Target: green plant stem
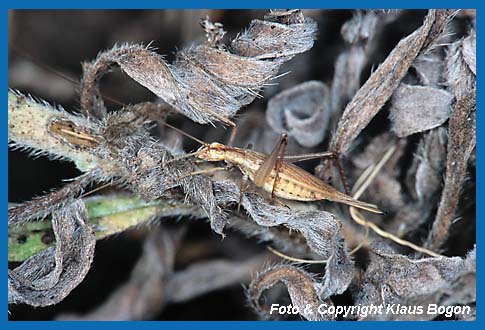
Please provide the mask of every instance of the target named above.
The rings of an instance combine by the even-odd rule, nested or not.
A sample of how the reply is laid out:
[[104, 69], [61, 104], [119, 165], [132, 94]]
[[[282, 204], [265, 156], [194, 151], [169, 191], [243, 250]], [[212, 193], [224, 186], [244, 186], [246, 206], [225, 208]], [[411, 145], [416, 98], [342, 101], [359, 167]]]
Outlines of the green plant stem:
[[[84, 199], [89, 217], [89, 224], [93, 229], [98, 240], [124, 231], [129, 228], [158, 218], [170, 216], [190, 215], [204, 217], [194, 206], [177, 201], [161, 199], [149, 202], [145, 202], [138, 198], [127, 195], [115, 195], [113, 196], [104, 196], [88, 197]], [[51, 226], [50, 218], [36, 222], [31, 222], [21, 226], [9, 228], [8, 239], [8, 260], [14, 262], [24, 261], [31, 256], [47, 248], [55, 245], [54, 235]]]

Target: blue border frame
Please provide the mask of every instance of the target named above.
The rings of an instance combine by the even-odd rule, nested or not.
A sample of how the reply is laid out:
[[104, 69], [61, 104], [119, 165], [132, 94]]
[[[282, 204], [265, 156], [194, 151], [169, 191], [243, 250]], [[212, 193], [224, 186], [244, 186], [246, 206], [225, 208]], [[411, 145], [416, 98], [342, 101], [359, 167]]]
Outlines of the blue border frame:
[[[482, 11], [479, 0], [445, 1], [418, 0], [374, 1], [341, 0], [326, 3], [309, 0], [290, 1], [286, 0], [258, 0], [235, 1], [219, 0], [202, 1], [187, 0], [164, 3], [159, 1], [141, 0], [126, 2], [107, 0], [61, 1], [19, 1], [5, 0], [0, 2], [1, 14], [1, 37], [3, 45], [7, 45], [8, 37], [8, 9], [102, 9], [168, 8], [295, 8], [323, 8], [336, 9], [359, 8], [387, 8], [391, 6], [397, 8], [417, 9], [438, 8], [477, 8], [477, 54], [481, 54], [482, 35], [481, 26]], [[154, 322], [70, 322], [8, 321], [7, 312], [0, 322], [0, 328], [7, 329], [20, 329], [34, 326], [38, 329], [62, 329], [66, 327], [74, 329], [83, 329], [87, 326], [97, 328], [114, 327], [121, 329], [136, 327], [159, 329], [160, 326], [167, 327], [207, 329], [225, 329], [229, 327], [237, 329], [243, 329], [261, 327], [268, 329], [279, 329], [310, 328], [321, 327], [344, 328], [373, 329], [389, 326], [401, 328], [410, 326], [409, 322], [351, 322], [327, 322], [323, 323], [299, 322], [281, 322], [217, 321], [199, 322], [195, 321], [179, 322], [169, 321], [160, 323]], [[7, 201], [8, 197], [7, 144], [3, 143], [2, 150], [1, 165], [4, 183], [0, 187], [0, 192], [4, 202], [4, 224], [0, 230], [3, 236], [7, 238]], [[477, 328], [485, 328], [483, 317], [477, 313], [477, 322], [421, 322], [419, 326], [427, 329], [436, 327]], [[4, 46], [1, 52], [1, 58], [4, 72], [1, 79], [4, 91], [2, 98], [3, 109], [7, 108], [6, 92], [8, 87], [7, 66], [8, 48]], [[481, 142], [482, 138], [480, 113], [477, 111], [477, 166], [480, 170], [482, 166], [481, 156], [482, 152]], [[0, 127], [0, 133], [4, 142], [8, 140], [7, 125], [7, 110], [1, 112], [2, 125]], [[480, 191], [481, 187], [477, 184], [477, 220], [484, 214], [484, 201]], [[2, 248], [2, 261], [7, 265], [8, 246], [5, 242]], [[481, 302], [483, 287], [477, 278], [477, 300]], [[481, 221], [477, 221], [477, 238], [480, 238], [483, 228]], [[477, 270], [481, 269], [482, 260], [479, 248], [478, 251]], [[477, 169], [477, 181], [484, 179], [485, 174]], [[5, 307], [4, 311], [8, 310], [7, 299], [3, 298], [0, 303]], [[478, 60], [478, 72], [483, 72], [484, 65]], [[480, 91], [482, 76], [478, 75], [477, 87]], [[7, 297], [7, 286], [5, 277], [3, 296]], [[478, 91], [477, 98], [478, 104], [483, 99]], [[480, 303], [477, 303], [477, 311], [481, 312]], [[481, 277], [480, 270], [477, 274]], [[8, 277], [5, 271], [4, 276]]]

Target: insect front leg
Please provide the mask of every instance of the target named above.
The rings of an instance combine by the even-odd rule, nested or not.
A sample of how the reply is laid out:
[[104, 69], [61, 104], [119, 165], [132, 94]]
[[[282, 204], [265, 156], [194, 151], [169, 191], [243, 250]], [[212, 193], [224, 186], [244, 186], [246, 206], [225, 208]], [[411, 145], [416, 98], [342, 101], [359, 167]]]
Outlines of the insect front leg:
[[249, 178], [250, 177], [246, 174], [243, 174], [240, 187], [240, 194], [239, 198], [237, 211], [238, 211], [239, 213], [240, 209], [241, 204], [242, 206], [243, 194], [246, 189]]
[[183, 175], [178, 177], [177, 180], [179, 180], [188, 177], [201, 174], [205, 174], [220, 171], [226, 171], [230, 170], [235, 166], [229, 165], [222, 167], [215, 167], [213, 168], [200, 170], [189, 173]]

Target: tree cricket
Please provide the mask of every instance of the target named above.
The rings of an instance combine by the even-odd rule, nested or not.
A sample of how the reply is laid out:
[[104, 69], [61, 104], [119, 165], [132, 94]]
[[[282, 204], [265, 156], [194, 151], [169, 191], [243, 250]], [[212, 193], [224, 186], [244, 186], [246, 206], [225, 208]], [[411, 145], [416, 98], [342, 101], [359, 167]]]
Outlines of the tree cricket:
[[[339, 191], [320, 179], [299, 167], [283, 160], [288, 142], [287, 134], [281, 135], [270, 155], [242, 148], [228, 146], [221, 143], [215, 142], [209, 144], [195, 138], [165, 122], [164, 124], [193, 139], [203, 145], [195, 152], [187, 155], [206, 161], [213, 162], [223, 161], [230, 166], [238, 167], [246, 179], [250, 179], [257, 186], [272, 194], [272, 198], [277, 197], [289, 200], [302, 201], [314, 201], [327, 200], [352, 206], [374, 213], [384, 214], [376, 205], [356, 200], [344, 193]], [[226, 167], [217, 167], [212, 169], [193, 172], [188, 175], [199, 174], [226, 169]], [[302, 155], [298, 156], [289, 156], [286, 158], [303, 159], [308, 159], [310, 155]], [[333, 156], [331, 152], [318, 154], [321, 156]], [[243, 179], [242, 193], [245, 179]]]
[[[270, 193], [272, 198], [276, 197], [289, 200], [302, 201], [312, 201], [327, 200], [352, 206], [371, 212], [380, 214], [384, 213], [376, 205], [356, 200], [350, 196], [334, 188], [325, 182], [299, 167], [283, 160], [291, 158], [301, 160], [319, 157], [334, 157], [333, 152], [325, 152], [311, 155], [285, 156], [286, 147], [288, 143], [288, 137], [285, 133], [279, 139], [270, 155], [243, 148], [233, 147], [216, 142], [206, 143], [167, 123], [161, 122], [165, 125], [194, 140], [202, 145], [200, 149], [185, 156], [194, 156], [201, 160], [212, 162], [224, 161], [230, 166], [239, 168], [243, 175], [242, 189], [246, 180], [251, 180], [258, 187]], [[67, 141], [83, 142], [82, 145], [88, 146], [96, 143], [96, 139], [87, 139], [85, 134], [79, 132], [71, 133], [72, 127], [60, 122], [54, 124], [50, 129], [61, 134]], [[186, 176], [227, 169], [225, 167], [217, 167], [212, 169], [193, 172]], [[125, 105], [115, 100], [117, 104]]]

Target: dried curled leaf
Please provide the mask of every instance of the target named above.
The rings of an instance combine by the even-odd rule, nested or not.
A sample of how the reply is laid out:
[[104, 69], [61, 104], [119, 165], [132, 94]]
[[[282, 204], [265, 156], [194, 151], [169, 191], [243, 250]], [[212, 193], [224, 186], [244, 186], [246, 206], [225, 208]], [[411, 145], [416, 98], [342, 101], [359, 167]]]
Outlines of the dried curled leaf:
[[22, 223], [36, 219], [42, 219], [46, 217], [54, 211], [72, 202], [74, 198], [78, 197], [83, 191], [98, 175], [94, 172], [89, 172], [75, 179], [58, 190], [46, 195], [32, 199], [14, 207], [8, 208], [8, 224], [9, 228], [22, 224]]
[[143, 253], [134, 268], [127, 282], [115, 290], [105, 302], [92, 311], [84, 315], [64, 314], [57, 318], [63, 320], [140, 320], [154, 317], [162, 308], [165, 303], [165, 281], [173, 271], [177, 247], [183, 235], [181, 231], [160, 230], [158, 226], [147, 238], [143, 247]]
[[366, 63], [366, 53], [363, 48], [354, 46], [339, 55], [335, 63], [335, 71], [331, 87], [331, 113], [335, 116], [334, 121], [337, 121], [340, 115], [341, 109], [354, 95], [360, 86], [360, 79], [362, 70]]
[[265, 17], [266, 21], [254, 20], [248, 30], [232, 41], [230, 50], [203, 44], [186, 49], [178, 53], [176, 61], [171, 65], [167, 64], [162, 57], [144, 46], [125, 44], [99, 54], [98, 58], [91, 63], [84, 63], [84, 76], [81, 88], [81, 104], [83, 111], [101, 119], [107, 114], [101, 97], [98, 84], [100, 79], [114, 63], [119, 65], [123, 71], [140, 84], [147, 88], [184, 115], [199, 123], [210, 123], [216, 121], [232, 124], [229, 118], [233, 117], [240, 108], [250, 103], [258, 96], [258, 92], [275, 77], [281, 64], [294, 56], [311, 48], [315, 37], [316, 24], [313, 20], [303, 17], [300, 11], [275, 14], [270, 13]]
[[264, 319], [274, 318], [281, 315], [274, 312], [267, 306], [261, 306], [260, 301], [264, 291], [268, 290], [276, 284], [282, 282], [287, 288], [291, 299], [292, 305], [298, 312], [301, 316], [308, 320], [315, 321], [327, 319], [331, 319], [332, 315], [323, 315], [318, 313], [318, 308], [320, 304], [320, 299], [317, 293], [317, 285], [311, 275], [299, 268], [289, 265], [278, 265], [269, 268], [258, 274], [251, 282], [247, 291], [248, 300], [255, 311]]
[[[437, 316], [426, 312], [429, 304], [469, 304], [475, 300], [475, 280], [465, 283], [460, 280], [476, 273], [475, 258], [475, 250], [471, 251], [465, 259], [454, 257], [429, 258], [414, 260], [402, 255], [395, 254], [384, 246], [375, 244], [371, 251], [370, 262], [361, 280], [358, 291], [355, 295], [355, 303], [365, 305], [377, 305], [384, 304], [386, 311], [399, 309], [399, 304], [413, 309], [419, 306], [425, 310], [421, 316], [414, 313], [388, 312], [377, 315], [369, 315], [368, 319], [416, 319], [416, 315], [421, 319], [430, 319]], [[449, 300], [449, 297], [455, 297], [464, 287], [469, 295], [461, 296], [463, 298]]]
[[427, 15], [422, 26], [409, 36], [401, 40], [385, 60], [369, 78], [356, 94], [353, 99], [347, 106], [339, 122], [336, 134], [333, 135], [331, 143], [331, 149], [339, 154], [345, 153], [349, 148], [351, 144], [363, 129], [378, 112], [389, 98], [407, 72], [410, 66], [419, 53], [431, 45], [434, 40], [439, 37], [451, 14], [451, 11], [443, 10], [430, 10]]
[[332, 128], [336, 125], [342, 111], [342, 107], [353, 97], [360, 86], [361, 80], [361, 74], [368, 60], [369, 54], [373, 49], [373, 44], [379, 32], [388, 24], [395, 20], [399, 15], [398, 11], [391, 13], [387, 12], [369, 11], [363, 12], [359, 10], [354, 13], [353, 17], [342, 25], [341, 32], [342, 38], [349, 44], [348, 48], [339, 54], [334, 66], [334, 74], [331, 89], [331, 113], [333, 114], [332, 123]]
[[28, 259], [18, 267], [8, 272], [8, 285], [9, 291], [8, 302], [13, 304], [24, 303], [33, 306], [47, 306], [55, 304], [63, 300], [85, 277], [93, 259], [96, 239], [94, 233], [87, 224], [87, 214], [83, 201], [75, 201], [70, 205], [54, 212], [52, 218], [54, 234], [57, 242], [56, 246], [45, 250]]
[[475, 76], [476, 74], [476, 31], [474, 28], [470, 33], [470, 35], [463, 40], [463, 48], [462, 52], [464, 61], [466, 62], [469, 68], [473, 73]]
[[449, 117], [451, 113], [451, 106], [454, 96], [446, 91], [438, 88], [423, 86], [414, 86], [402, 84], [396, 90], [392, 97], [392, 105], [390, 109], [390, 119], [393, 126], [392, 128], [398, 137], [403, 137], [437, 127], [443, 124]]
[[[438, 211], [432, 229], [429, 233], [426, 243], [428, 247], [435, 250], [439, 249], [449, 235], [449, 229], [455, 216], [456, 208], [458, 204], [462, 185], [466, 173], [468, 161], [476, 145], [476, 78], [465, 58], [463, 45], [465, 41], [461, 39], [450, 45], [446, 60], [446, 77], [450, 91], [456, 96], [456, 102], [449, 123], [445, 183]], [[474, 38], [475, 30], [470, 31], [469, 43]]]
[[[258, 193], [245, 192], [243, 195], [242, 205], [256, 223], [262, 226], [275, 226], [284, 225], [289, 228], [300, 231], [307, 240], [307, 242], [311, 248], [325, 259], [330, 258], [341, 226], [340, 222], [330, 213], [323, 211], [312, 211], [290, 210], [287, 208], [270, 205]], [[233, 183], [229, 181], [214, 182], [217, 199], [220, 204], [226, 204], [239, 201], [239, 188]]]
[[439, 190], [442, 183], [442, 174], [444, 169], [446, 154], [446, 144], [447, 140], [446, 129], [442, 128], [438, 128], [429, 132], [428, 134], [424, 135], [418, 147], [417, 159], [420, 161], [415, 174], [415, 190], [418, 200], [422, 204], [432, 201], [434, 196]]
[[178, 303], [185, 302], [209, 292], [227, 287], [232, 285], [249, 281], [250, 275], [260, 268], [267, 259], [267, 255], [252, 258], [242, 261], [212, 260], [193, 264], [186, 269], [177, 272], [170, 277], [166, 284], [166, 291], [167, 301]]
[[458, 40], [450, 45], [448, 51], [446, 58], [446, 70], [445, 75], [449, 91], [453, 93], [457, 100], [464, 98], [471, 91], [476, 89], [476, 76], [474, 72], [473, 57], [474, 50], [472, 47], [475, 38], [476, 31], [472, 30], [467, 38]]
[[[166, 164], [174, 158], [165, 147], [152, 139], [146, 130], [140, 129], [126, 132], [126, 127], [132, 120], [133, 114], [120, 112], [109, 116], [101, 123], [100, 130], [102, 136], [108, 137], [92, 152], [104, 159], [109, 160], [116, 170], [115, 175], [122, 178], [128, 185], [146, 201], [152, 200], [162, 197], [166, 191], [177, 186], [181, 186], [194, 204], [201, 206], [207, 213], [214, 231], [221, 234], [226, 221], [226, 216], [218, 206], [212, 190], [212, 184], [209, 178], [202, 176], [183, 177], [189, 173], [195, 172], [195, 165], [190, 161], [186, 159]], [[118, 127], [125, 127], [121, 132]], [[206, 189], [199, 189], [199, 187], [206, 187]]]
[[444, 69], [443, 56], [440, 52], [436, 51], [431, 51], [429, 52], [421, 53], [415, 60], [412, 66], [416, 71], [417, 77], [419, 81], [422, 85], [427, 86], [438, 88], [442, 87], [444, 80]]
[[307, 258], [320, 258], [317, 254], [313, 253], [309, 247], [305, 244], [305, 240], [299, 235], [293, 235], [295, 234], [281, 228], [275, 227], [266, 227], [260, 226], [256, 223], [250, 220], [240, 216], [234, 216], [229, 219], [228, 228], [234, 229], [242, 233], [247, 237], [255, 237], [260, 243], [270, 243], [278, 250], [290, 255], [303, 256]]
[[266, 113], [266, 119], [273, 130], [279, 133], [287, 132], [289, 136], [295, 138], [298, 143], [305, 147], [313, 147], [319, 144], [323, 141], [328, 126], [330, 110], [329, 97], [329, 91], [326, 85], [318, 81], [309, 81], [283, 91], [270, 99]]
[[271, 11], [264, 17], [265, 21], [259, 20], [252, 20], [248, 29], [242, 33], [231, 42], [231, 47], [235, 53], [240, 54], [241, 56], [253, 58], [260, 60], [267, 60], [286, 61], [290, 59], [294, 56], [311, 48], [313, 44], [317, 27], [316, 22], [309, 18], [304, 16], [300, 10], [283, 10], [279, 11]]
[[[162, 197], [170, 189], [180, 186], [195, 204], [200, 205], [208, 214], [213, 230], [221, 234], [226, 221], [226, 216], [218, 206], [212, 191], [210, 178], [202, 176], [180, 178], [195, 170], [195, 165], [187, 160], [165, 164], [173, 158], [170, 151], [151, 137], [145, 124], [139, 122], [141, 114], [136, 107], [130, 107], [111, 114], [99, 122], [93, 122], [81, 117], [72, 115], [61, 109], [55, 109], [47, 104], [40, 104], [31, 99], [9, 91], [9, 138], [14, 146], [21, 148], [32, 148], [50, 156], [72, 160], [81, 171], [93, 171], [59, 191], [32, 201], [10, 210], [9, 217], [11, 223], [23, 221], [24, 216], [28, 219], [39, 216], [45, 216], [47, 211], [41, 209], [48, 206], [48, 211], [61, 206], [60, 200], [76, 197], [91, 180], [96, 179], [100, 181], [118, 178], [127, 183], [129, 187], [147, 201]], [[23, 121], [32, 126], [30, 130], [21, 130]], [[41, 122], [40, 129], [34, 128], [32, 118]], [[62, 129], [52, 130], [53, 124], [63, 123]], [[86, 144], [85, 140], [90, 141], [95, 138], [96, 144]], [[201, 186], [210, 188], [201, 190]]]
[[[269, 227], [283, 225], [302, 234], [311, 250], [327, 261], [327, 265], [323, 287], [321, 289], [321, 296], [323, 300], [334, 294], [339, 294], [345, 291], [352, 280], [354, 264], [349, 255], [344, 243], [341, 230], [342, 224], [337, 220], [333, 214], [323, 211], [312, 210], [310, 211], [292, 210], [267, 204], [260, 195], [253, 193], [244, 193], [242, 205], [254, 221], [261, 226]], [[220, 204], [239, 201], [239, 188], [234, 184], [227, 181], [214, 183], [215, 190], [217, 199]]]
[[406, 177], [406, 184], [412, 200], [402, 206], [397, 212], [393, 220], [389, 222], [388, 230], [392, 232], [398, 232], [398, 235], [402, 237], [412, 231], [417, 229], [422, 225], [427, 222], [436, 210], [443, 182], [443, 174], [445, 165], [446, 153], [447, 129], [442, 127], [431, 130], [423, 135], [418, 144], [416, 155]]
[[459, 99], [455, 105], [449, 124], [445, 184], [437, 214], [431, 230], [428, 236], [426, 244], [431, 250], [438, 250], [448, 236], [450, 227], [454, 218], [460, 195], [461, 188], [466, 173], [468, 161], [476, 145], [476, 97], [474, 89]]

